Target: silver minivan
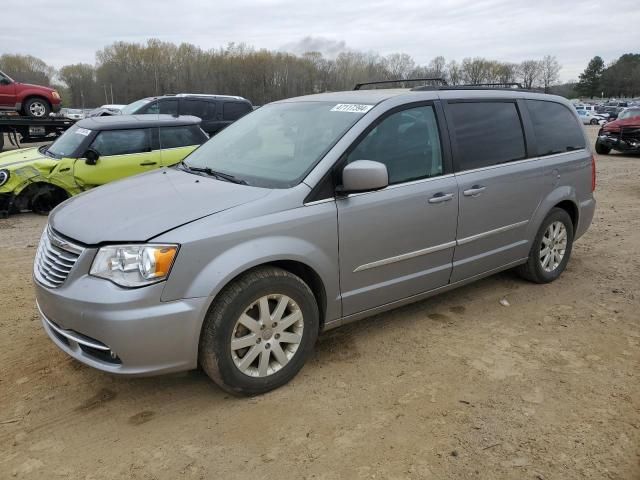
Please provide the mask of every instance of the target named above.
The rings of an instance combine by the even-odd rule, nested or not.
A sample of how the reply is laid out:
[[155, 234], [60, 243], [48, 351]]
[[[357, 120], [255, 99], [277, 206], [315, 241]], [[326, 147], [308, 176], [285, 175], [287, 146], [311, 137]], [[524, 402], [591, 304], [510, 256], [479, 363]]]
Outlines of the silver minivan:
[[512, 90], [440, 87], [365, 90], [319, 94], [275, 102], [250, 113], [205, 143], [178, 165], [113, 183], [68, 200], [53, 211], [39, 245], [34, 267], [36, 296], [45, 331], [59, 348], [87, 365], [115, 374], [146, 375], [201, 368], [223, 389], [252, 396], [279, 387], [295, 376], [311, 353], [320, 332], [466, 284], [505, 269], [516, 268], [525, 279], [541, 284], [557, 279], [569, 261], [573, 242], [589, 228], [594, 212], [595, 164], [575, 109], [562, 97]]

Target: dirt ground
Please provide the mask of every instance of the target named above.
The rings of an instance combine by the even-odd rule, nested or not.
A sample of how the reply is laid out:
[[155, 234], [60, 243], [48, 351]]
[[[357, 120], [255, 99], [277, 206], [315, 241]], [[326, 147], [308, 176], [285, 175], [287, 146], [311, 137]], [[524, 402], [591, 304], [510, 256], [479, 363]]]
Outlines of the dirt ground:
[[241, 399], [224, 394], [200, 372], [141, 379], [118, 378], [88, 368], [67, 357], [44, 335], [34, 304], [30, 272], [36, 245], [46, 219], [25, 213], [0, 222], [0, 255], [4, 260], [0, 292], [0, 478], [69, 479], [287, 478], [303, 479], [640, 479], [640, 159], [615, 155], [598, 158], [598, 209], [591, 230], [576, 245], [568, 269], [556, 283], [542, 286], [524, 282], [508, 272], [446, 294], [327, 333], [321, 337], [315, 356], [291, 384], [259, 398]]

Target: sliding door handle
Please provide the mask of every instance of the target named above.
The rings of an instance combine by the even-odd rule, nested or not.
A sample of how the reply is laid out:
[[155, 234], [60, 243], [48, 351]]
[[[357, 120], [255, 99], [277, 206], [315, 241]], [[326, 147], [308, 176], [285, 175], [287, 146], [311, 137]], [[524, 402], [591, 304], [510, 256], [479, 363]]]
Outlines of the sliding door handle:
[[440, 192], [433, 195], [430, 199], [429, 197], [428, 203], [433, 204], [437, 204], [449, 201], [453, 199], [453, 193], [446, 193]]
[[476, 196], [483, 192], [486, 188], [485, 186], [479, 185], [473, 185], [471, 188], [463, 191], [464, 196]]

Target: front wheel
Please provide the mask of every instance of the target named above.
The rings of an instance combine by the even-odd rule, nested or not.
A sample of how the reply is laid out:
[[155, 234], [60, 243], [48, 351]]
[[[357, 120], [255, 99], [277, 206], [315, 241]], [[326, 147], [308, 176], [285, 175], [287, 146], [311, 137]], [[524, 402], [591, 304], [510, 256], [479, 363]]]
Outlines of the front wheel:
[[234, 394], [253, 395], [265, 393], [285, 384], [297, 374], [313, 350], [319, 330], [319, 318], [318, 307], [313, 293], [304, 281], [290, 272], [274, 267], [263, 267], [248, 272], [226, 287], [218, 297], [207, 315], [201, 333], [199, 349], [199, 362], [208, 376], [222, 388]]
[[543, 222], [533, 242], [527, 262], [519, 267], [517, 271], [523, 278], [536, 283], [548, 283], [557, 279], [565, 269], [571, 255], [574, 233], [573, 224], [569, 215], [565, 210], [558, 208], [553, 208]]
[[606, 155], [610, 153], [611, 149], [611, 148], [605, 145], [598, 141], [596, 141], [595, 147], [596, 153], [603, 155]]
[[26, 101], [24, 105], [24, 114], [30, 117], [35, 118], [47, 118], [51, 111], [51, 107], [49, 103], [45, 100], [41, 98], [31, 98]]

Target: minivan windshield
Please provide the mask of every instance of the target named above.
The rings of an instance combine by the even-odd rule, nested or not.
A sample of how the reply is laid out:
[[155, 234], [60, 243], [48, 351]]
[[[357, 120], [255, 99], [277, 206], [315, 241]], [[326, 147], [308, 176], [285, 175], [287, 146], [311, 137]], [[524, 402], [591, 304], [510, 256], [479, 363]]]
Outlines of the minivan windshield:
[[133, 114], [143, 106], [152, 101], [150, 100], [152, 99], [141, 99], [127, 105], [123, 108], [121, 109], [121, 113], [125, 115], [128, 115]]
[[317, 102], [301, 101], [271, 104], [260, 108], [247, 115], [220, 132], [186, 158], [184, 163], [189, 168], [205, 169], [231, 176], [250, 185], [271, 188], [287, 188], [298, 184], [326, 153], [373, 105], [353, 104], [338, 104], [334, 102]]
[[91, 130], [81, 128], [76, 124], [71, 127], [50, 146], [44, 151], [48, 156], [60, 159], [60, 158], [74, 156], [77, 154], [77, 150], [85, 139], [91, 134]]

